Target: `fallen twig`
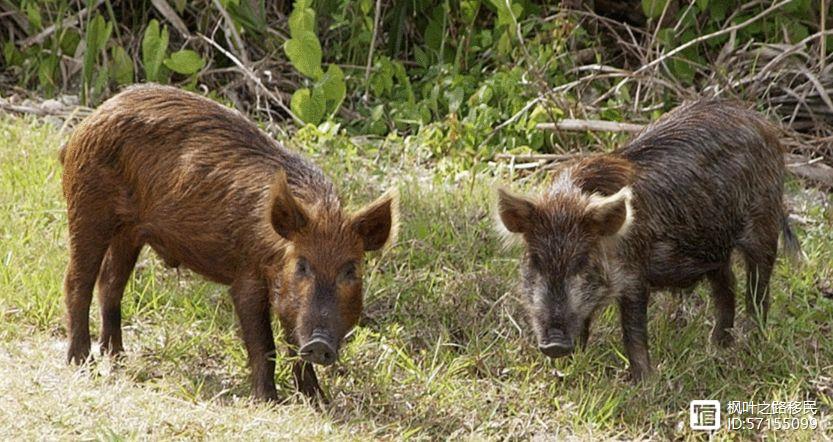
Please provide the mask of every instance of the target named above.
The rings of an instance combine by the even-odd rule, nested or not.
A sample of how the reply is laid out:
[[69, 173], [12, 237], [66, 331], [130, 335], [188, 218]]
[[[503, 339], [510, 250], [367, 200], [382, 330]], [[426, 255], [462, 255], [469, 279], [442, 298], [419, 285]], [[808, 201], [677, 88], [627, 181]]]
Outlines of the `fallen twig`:
[[50, 116], [71, 117], [76, 115], [82, 117], [89, 115], [93, 110], [90, 108], [82, 106], [78, 106], [55, 108], [47, 106], [40, 106], [18, 105], [9, 103], [4, 100], [0, 99], [0, 110], [8, 112], [23, 114], [28, 114], [40, 116]]
[[581, 154], [520, 154], [516, 155], [512, 154], [501, 153], [494, 156], [494, 160], [507, 160], [519, 162], [563, 161], [578, 157]]
[[833, 188], [833, 167], [827, 165], [819, 161], [820, 159], [811, 160], [800, 155], [792, 154], [785, 154], [786, 167], [791, 173], [801, 178], [806, 179], [820, 183]]
[[597, 120], [563, 119], [554, 123], [540, 123], [536, 125], [536, 128], [543, 130], [589, 131], [629, 132], [640, 132], [645, 126], [640, 124], [624, 123], [611, 121]]

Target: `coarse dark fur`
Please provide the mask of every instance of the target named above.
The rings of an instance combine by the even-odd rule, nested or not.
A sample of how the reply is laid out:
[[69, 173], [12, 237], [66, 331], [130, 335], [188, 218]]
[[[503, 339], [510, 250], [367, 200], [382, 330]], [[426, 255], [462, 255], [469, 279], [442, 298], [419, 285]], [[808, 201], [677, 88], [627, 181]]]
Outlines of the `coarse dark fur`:
[[[122, 352], [120, 305], [124, 289], [142, 246], [148, 244], [169, 266], [183, 265], [215, 282], [228, 284], [249, 356], [255, 397], [275, 400], [274, 369], [274, 344], [270, 316], [272, 293], [281, 324], [293, 350], [319, 336], [317, 349], [327, 349], [327, 363], [333, 362], [341, 339], [357, 321], [362, 308], [361, 266], [364, 252], [381, 248], [395, 233], [397, 202], [392, 192], [353, 215], [345, 214], [332, 182], [311, 162], [275, 142], [240, 114], [200, 96], [170, 87], [146, 85], [131, 87], [103, 104], [77, 128], [60, 155], [64, 166], [63, 189], [68, 211], [70, 259], [65, 280], [65, 297], [68, 313], [69, 361], [79, 363], [87, 359], [90, 352], [89, 314], [93, 285], [97, 282], [102, 321], [101, 353]], [[320, 391], [312, 365], [300, 359], [292, 367], [299, 390], [312, 396]]]
[[788, 225], [782, 203], [784, 167], [783, 153], [774, 127], [761, 116], [732, 102], [704, 100], [682, 105], [655, 122], [625, 146], [612, 153], [588, 157], [561, 167], [545, 194], [535, 199], [499, 190], [498, 215], [505, 230], [522, 236], [525, 247], [522, 269], [526, 306], [542, 352], [553, 357], [563, 356], [587, 340], [593, 313], [613, 299], [619, 302], [624, 342], [634, 378], [638, 379], [651, 372], [647, 340], [647, 308], [651, 290], [690, 287], [705, 278], [711, 283], [716, 318], [711, 340], [722, 346], [731, 343], [735, 308], [735, 282], [731, 266], [732, 251], [739, 251], [745, 262], [747, 274], [747, 310], [764, 324], [769, 306], [769, 280], [776, 257], [779, 233], [783, 233], [788, 252], [798, 254], [798, 244]]

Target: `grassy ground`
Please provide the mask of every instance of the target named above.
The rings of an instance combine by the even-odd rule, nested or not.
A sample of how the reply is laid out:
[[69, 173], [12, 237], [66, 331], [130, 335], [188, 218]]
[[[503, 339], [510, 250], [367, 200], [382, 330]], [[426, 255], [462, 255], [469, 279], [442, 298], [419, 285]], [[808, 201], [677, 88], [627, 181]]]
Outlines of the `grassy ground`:
[[[705, 436], [688, 428], [688, 408], [690, 399], [756, 401], [818, 400], [821, 431], [773, 432], [778, 438], [804, 440], [833, 437], [833, 301], [819, 289], [833, 280], [833, 232], [829, 197], [790, 186], [794, 210], [807, 221], [797, 229], [808, 259], [800, 268], [780, 260], [773, 281], [773, 311], [764, 337], [741, 336], [732, 350], [718, 350], [707, 343], [712, 320], [710, 301], [701, 287], [680, 304], [669, 294], [657, 293], [650, 311], [651, 354], [659, 369], [656, 378], [637, 386], [627, 382], [627, 364], [620, 341], [616, 308], [608, 308], [595, 325], [588, 350], [561, 361], [548, 361], [535, 350], [515, 292], [518, 250], [504, 251], [492, 231], [489, 210], [496, 173], [507, 181], [510, 175], [503, 166], [483, 167], [484, 173], [460, 172], [454, 165], [430, 163], [417, 144], [399, 141], [354, 145], [305, 132], [296, 138], [334, 178], [354, 207], [370, 200], [388, 186], [398, 186], [402, 194], [402, 228], [397, 246], [369, 258], [366, 280], [366, 315], [348, 341], [340, 363], [318, 373], [332, 401], [316, 406], [293, 394], [288, 364], [278, 356], [278, 393], [289, 398], [287, 405], [271, 406], [250, 402], [245, 357], [226, 289], [187, 272], [167, 269], [146, 249], [127, 289], [123, 308], [127, 357], [116, 366], [102, 357], [85, 371], [66, 366], [61, 285], [66, 259], [66, 223], [56, 152], [62, 138], [57, 127], [36, 121], [0, 117], [0, 434], [4, 438], [157, 438], [168, 437], [347, 438], [414, 436], [420, 438], [524, 438], [535, 437], [695, 439]], [[761, 432], [730, 432], [724, 428], [716, 436], [733, 440]], [[518, 187], [535, 185], [542, 175], [526, 176]], [[93, 336], [98, 335], [97, 306], [93, 305]]]

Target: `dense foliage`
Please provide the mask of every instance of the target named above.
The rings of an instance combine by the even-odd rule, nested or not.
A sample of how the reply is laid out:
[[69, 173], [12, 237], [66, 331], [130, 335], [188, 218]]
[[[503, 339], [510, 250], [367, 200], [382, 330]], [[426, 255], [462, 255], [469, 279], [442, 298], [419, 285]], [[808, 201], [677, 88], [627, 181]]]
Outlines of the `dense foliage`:
[[[628, 109], [662, 111], [704, 85], [729, 81], [732, 64], [726, 55], [765, 42], [794, 45], [824, 27], [820, 2], [811, 0], [764, 1], [710, 0], [650, 0], [613, 2], [630, 9], [627, 16], [599, 0], [594, 11], [574, 7], [574, 1], [488, 0], [299, 0], [295, 2], [255, 0], [141, 1], [1, 0], [0, 17], [5, 82], [36, 90], [44, 96], [78, 92], [83, 103], [93, 106], [129, 83], [148, 81], [176, 84], [189, 89], [203, 88], [247, 110], [265, 112], [267, 116], [314, 124], [330, 119], [360, 134], [417, 133], [420, 129], [439, 130], [447, 141], [436, 150], [490, 157], [494, 149], [549, 151], [576, 147], [574, 140], [529, 129], [539, 122], [577, 114], [619, 120]], [[616, 84], [648, 62], [696, 38], [740, 24], [738, 31], [710, 37], [673, 55], [642, 74], [651, 81]], [[833, 35], [826, 35], [826, 54], [833, 52]], [[731, 92], [743, 96], [743, 88]]]

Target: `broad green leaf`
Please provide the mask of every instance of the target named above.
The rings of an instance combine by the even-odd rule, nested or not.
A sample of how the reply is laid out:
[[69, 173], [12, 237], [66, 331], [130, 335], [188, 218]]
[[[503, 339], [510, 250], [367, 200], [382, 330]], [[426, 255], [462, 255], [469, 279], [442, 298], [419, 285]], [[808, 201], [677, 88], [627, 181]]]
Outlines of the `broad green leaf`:
[[297, 1], [289, 18], [290, 35], [293, 39], [299, 37], [306, 32], [315, 33], [315, 11], [308, 6], [307, 6], [306, 2]]
[[44, 89], [47, 94], [51, 95], [56, 85], [55, 78], [54, 79], [58, 64], [58, 59], [55, 55], [50, 55], [41, 60], [38, 65], [38, 77], [39, 85]]
[[508, 30], [503, 32], [502, 32], [500, 37], [497, 43], [497, 52], [500, 54], [508, 54], [512, 48], [511, 37]]
[[492, 5], [494, 6], [497, 12], [497, 19], [496, 24], [498, 27], [506, 25], [513, 34], [516, 32], [517, 23], [522, 19], [523, 7], [520, 3], [509, 2], [506, 0], [491, 0]]
[[320, 94], [326, 101], [326, 110], [327, 114], [334, 114], [339, 108], [346, 94], [346, 86], [343, 72], [340, 67], [334, 64], [330, 64], [327, 71], [316, 86], [314, 93], [320, 90]]
[[95, 43], [96, 50], [99, 52], [104, 49], [105, 49], [107, 41], [108, 41], [112, 32], [113, 26], [113, 22], [107, 22], [103, 29], [99, 28], [96, 34], [97, 40]]
[[236, 4], [227, 8], [229, 13], [236, 24], [241, 26], [246, 30], [259, 34], [264, 32], [267, 27], [265, 5], [264, 0], [247, 0]]
[[688, 61], [676, 58], [673, 58], [667, 62], [671, 72], [674, 76], [676, 78], [684, 84], [689, 85], [693, 81], [695, 73], [693, 66]]
[[422, 67], [426, 67], [430, 64], [430, 60], [428, 54], [418, 46], [414, 46], [414, 60], [418, 65]]
[[317, 37], [311, 32], [301, 32], [300, 35], [289, 40], [284, 44], [284, 49], [293, 66], [302, 74], [317, 81], [323, 74], [321, 67], [322, 51]]
[[159, 22], [153, 18], [148, 25], [145, 32], [142, 43], [142, 59], [146, 77], [150, 81], [159, 81], [161, 71], [167, 50], [169, 37], [168, 30], [164, 26], [160, 32]]
[[327, 71], [321, 79], [317, 87], [321, 89], [324, 98], [328, 100], [341, 101], [344, 97], [346, 93], [346, 87], [343, 72], [340, 67], [334, 64], [330, 64]]
[[94, 101], [96, 97], [100, 96], [106, 87], [109, 81], [109, 72], [106, 65], [100, 67], [96, 72], [93, 83], [92, 97]]
[[404, 67], [401, 62], [395, 60], [392, 64], [394, 69], [394, 75], [397, 80], [401, 86], [404, 86], [409, 105], [412, 106], [415, 104], [415, 98], [412, 86], [410, 80]]
[[424, 39], [426, 46], [436, 51], [439, 51], [443, 42], [443, 22], [438, 20], [430, 20], [424, 31]]
[[669, 0], [642, 0], [641, 4], [643, 12], [647, 18], [657, 20], [655, 19], [659, 19]]
[[134, 70], [133, 61], [122, 46], [114, 46], [111, 51], [111, 70], [113, 78], [118, 85], [125, 85], [133, 83], [134, 79]]
[[90, 53], [95, 57], [101, 49], [103, 49], [109, 37], [112, 30], [112, 24], [105, 21], [101, 15], [97, 14], [94, 19], [91, 20], [87, 28], [86, 35], [86, 51]]
[[292, 96], [290, 106], [293, 113], [306, 123], [313, 124], [318, 124], [324, 116], [325, 108], [323, 99], [312, 94], [308, 88], [303, 88], [296, 91]]
[[18, 65], [22, 62], [24, 58], [23, 56], [12, 41], [6, 41], [3, 45], [3, 53], [6, 66]]
[[104, 47], [109, 37], [112, 30], [112, 23], [106, 23], [101, 14], [97, 14], [88, 24], [85, 37], [85, 50], [82, 68], [83, 85], [82, 90], [82, 101], [87, 104], [88, 98], [86, 92], [93, 79], [93, 74], [96, 70], [96, 65], [99, 53]]
[[170, 57], [165, 59], [164, 62], [165, 66], [177, 73], [185, 75], [190, 75], [195, 73], [202, 69], [206, 62], [201, 58], [199, 54], [191, 50], [181, 50], [171, 54]]
[[710, 15], [710, 18], [715, 21], [721, 21], [725, 18], [733, 3], [732, 0], [713, 0], [709, 2], [709, 6], [708, 10]]
[[74, 29], [70, 28], [64, 30], [60, 38], [60, 46], [62, 53], [70, 56], [74, 56], [79, 44], [81, 40], [81, 36], [79, 32]]
[[370, 88], [375, 96], [380, 97], [392, 91], [393, 85], [394, 68], [389, 58], [385, 56], [381, 56], [376, 61], [374, 65], [374, 71], [370, 78]]

